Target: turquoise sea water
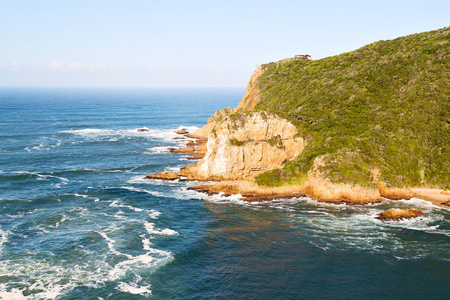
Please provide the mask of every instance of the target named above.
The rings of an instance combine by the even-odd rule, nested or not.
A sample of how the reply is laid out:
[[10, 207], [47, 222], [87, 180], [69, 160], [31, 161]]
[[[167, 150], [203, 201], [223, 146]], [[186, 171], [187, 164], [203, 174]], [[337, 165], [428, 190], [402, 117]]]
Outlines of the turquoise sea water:
[[[345, 299], [446, 299], [450, 293], [450, 213], [418, 199], [406, 201], [384, 201], [378, 205], [354, 206], [324, 204], [305, 198], [250, 204], [239, 201], [237, 197], [208, 196], [185, 189], [197, 182], [169, 182], [142, 179], [150, 173], [177, 169], [191, 163], [183, 155], [168, 153], [166, 148], [184, 145], [173, 131], [185, 126], [192, 131], [204, 125], [214, 111], [228, 106], [235, 107], [244, 93], [242, 89], [139, 90], [125, 89], [0, 89], [0, 299]], [[384, 223], [375, 219], [377, 212], [396, 207], [412, 207], [424, 210], [428, 215], [416, 220]], [[141, 127], [147, 127], [149, 132], [136, 132]]]

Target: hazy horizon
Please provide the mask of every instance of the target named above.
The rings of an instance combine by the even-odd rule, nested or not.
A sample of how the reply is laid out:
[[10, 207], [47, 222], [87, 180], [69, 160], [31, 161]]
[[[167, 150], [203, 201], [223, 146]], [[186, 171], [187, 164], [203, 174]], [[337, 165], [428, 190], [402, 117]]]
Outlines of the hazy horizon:
[[373, 3], [362, 3], [358, 1], [318, 1], [314, 2], [281, 0], [274, 4], [268, 1], [229, 1], [225, 2], [195, 1], [73, 1], [36, 0], [0, 3], [3, 14], [0, 23], [3, 44], [0, 50], [0, 87], [119, 87], [130, 88], [245, 87], [256, 66], [300, 54], [310, 54], [314, 60], [354, 50], [374, 41], [391, 39], [410, 34], [438, 29], [449, 25], [450, 5], [449, 1], [431, 1], [425, 5], [418, 1], [398, 1], [394, 3], [384, 0]]

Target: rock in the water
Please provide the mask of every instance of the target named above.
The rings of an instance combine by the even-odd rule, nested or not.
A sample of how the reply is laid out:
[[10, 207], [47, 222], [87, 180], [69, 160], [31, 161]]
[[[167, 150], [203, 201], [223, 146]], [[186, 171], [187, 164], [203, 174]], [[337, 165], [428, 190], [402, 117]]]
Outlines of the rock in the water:
[[174, 131], [178, 134], [184, 135], [190, 133], [185, 129], [180, 129], [176, 131]]
[[150, 130], [147, 128], [140, 128], [136, 130], [139, 132], [147, 132]]
[[393, 210], [389, 210], [382, 212], [375, 218], [384, 221], [400, 221], [404, 219], [408, 219], [415, 218], [420, 216], [424, 216], [426, 214], [422, 211], [417, 209], [391, 209]]
[[169, 180], [173, 180], [181, 178], [176, 173], [169, 171], [165, 171], [160, 173], [155, 174], [151, 174], [145, 177], [145, 179], [154, 179]]

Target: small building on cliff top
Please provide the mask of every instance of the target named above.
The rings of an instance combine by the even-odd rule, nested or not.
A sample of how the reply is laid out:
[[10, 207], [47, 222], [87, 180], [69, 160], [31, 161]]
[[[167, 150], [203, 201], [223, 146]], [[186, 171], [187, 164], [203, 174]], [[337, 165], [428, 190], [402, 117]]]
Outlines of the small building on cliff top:
[[306, 59], [310, 60], [311, 59], [311, 55], [307, 54], [298, 54], [300, 55], [295, 55], [296, 58]]

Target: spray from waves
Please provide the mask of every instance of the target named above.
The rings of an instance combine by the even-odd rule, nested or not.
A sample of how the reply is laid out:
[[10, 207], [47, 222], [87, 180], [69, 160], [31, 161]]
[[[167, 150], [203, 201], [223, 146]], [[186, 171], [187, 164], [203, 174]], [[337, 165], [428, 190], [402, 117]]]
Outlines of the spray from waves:
[[113, 207], [118, 207], [127, 208], [133, 210], [137, 212], [141, 212], [145, 210], [140, 208], [134, 207], [130, 205], [119, 204], [119, 201], [117, 200], [115, 200], [108, 206]]
[[29, 152], [32, 152], [32, 150], [41, 151], [48, 151], [56, 148], [62, 145], [62, 140], [53, 138], [44, 137], [40, 140], [43, 140], [48, 141], [46, 140], [55, 141], [57, 142], [53, 143], [47, 143], [43, 142], [36, 146], [28, 147], [26, 147], [23, 149]]
[[168, 146], [158, 146], [154, 147], [145, 149], [148, 150], [142, 154], [148, 154], [152, 155], [155, 154], [159, 154], [168, 153], [170, 151]]
[[154, 223], [149, 223], [151, 222], [144, 221], [144, 226], [147, 231], [150, 235], [158, 234], [159, 235], [178, 235], [178, 232], [175, 231], [171, 229], [165, 228], [167, 229], [156, 229]]
[[[133, 255], [121, 252], [116, 249], [117, 241], [111, 238], [108, 232], [113, 232], [115, 228], [107, 228], [93, 232], [106, 241], [108, 253], [98, 249], [93, 250], [83, 247], [78, 247], [78, 258], [62, 260], [58, 260], [34, 257], [39, 253], [28, 252], [27, 256], [12, 264], [7, 260], [0, 261], [0, 274], [6, 274], [16, 280], [0, 284], [0, 299], [54, 299], [69, 293], [76, 288], [81, 287], [100, 288], [107, 283], [117, 281], [116, 289], [125, 292], [147, 296], [151, 295], [151, 286], [142, 280], [140, 273], [162, 266], [173, 259], [172, 252], [152, 248], [151, 237], [157, 234], [171, 233], [169, 229], [157, 229], [153, 227], [152, 235], [145, 237], [148, 233], [141, 235], [142, 248], [143, 254], [139, 255]], [[8, 235], [1, 233], [4, 238]]]
[[[180, 199], [198, 199], [218, 204], [236, 204], [246, 208], [264, 213], [275, 211], [286, 214], [286, 221], [292, 229], [298, 229], [298, 235], [313, 245], [325, 251], [335, 250], [354, 249], [376, 253], [388, 254], [397, 259], [416, 259], [426, 257], [440, 257], [445, 260], [450, 258], [444, 245], [436, 245], [431, 247], [419, 239], [415, 240], [407, 239], [397, 235], [399, 230], [407, 235], [417, 231], [433, 235], [450, 236], [450, 230], [440, 227], [447, 222], [441, 210], [436, 210], [434, 205], [427, 202], [415, 199], [410, 200], [392, 201], [386, 200], [376, 204], [360, 206], [352, 206], [341, 204], [321, 203], [306, 197], [302, 197], [290, 199], [282, 199], [271, 201], [250, 203], [240, 200], [241, 195], [225, 196], [221, 194], [209, 196], [205, 194], [183, 189], [172, 192], [174, 197]], [[397, 222], [383, 222], [375, 218], [378, 214], [392, 206], [409, 207], [419, 207], [427, 213], [425, 217]]]
[[32, 172], [24, 170], [19, 170], [21, 171], [14, 171], [2, 172], [2, 174], [9, 174], [22, 175], [26, 175], [33, 176], [37, 178], [37, 180], [45, 180], [47, 181], [53, 178], [60, 180], [62, 184], [67, 184], [69, 181], [69, 179], [60, 176], [56, 176], [48, 174], [43, 174], [36, 172]]
[[150, 191], [145, 189], [133, 187], [134, 186], [122, 186], [121, 189], [123, 189], [135, 192], [146, 193], [151, 195], [160, 197], [164, 196], [164, 194], [160, 192], [156, 191]]
[[137, 282], [130, 283], [120, 282], [117, 288], [119, 290], [127, 293], [141, 295], [146, 297], [151, 296], [152, 293], [150, 289], [151, 285], [145, 286], [138, 286]]
[[67, 131], [63, 131], [60, 133], [66, 133], [75, 135], [87, 139], [93, 140], [118, 139], [132, 137], [149, 138], [153, 138], [172, 141], [175, 137], [180, 136], [174, 131], [184, 128], [191, 132], [197, 131], [198, 127], [192, 126], [180, 126], [179, 128], [161, 129], [149, 129], [145, 131], [138, 131], [139, 128], [133, 129], [120, 129], [116, 130], [108, 129], [102, 129], [90, 128], [71, 130]]
[[9, 233], [7, 230], [6, 232], [1, 229], [0, 230], [0, 254], [1, 254], [3, 246], [8, 240], [8, 237]]

